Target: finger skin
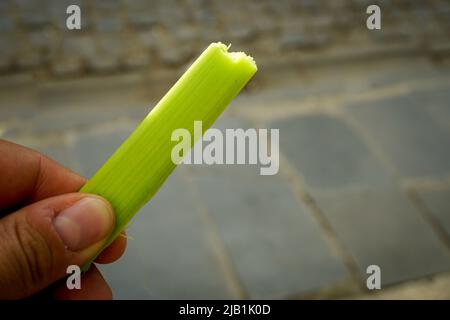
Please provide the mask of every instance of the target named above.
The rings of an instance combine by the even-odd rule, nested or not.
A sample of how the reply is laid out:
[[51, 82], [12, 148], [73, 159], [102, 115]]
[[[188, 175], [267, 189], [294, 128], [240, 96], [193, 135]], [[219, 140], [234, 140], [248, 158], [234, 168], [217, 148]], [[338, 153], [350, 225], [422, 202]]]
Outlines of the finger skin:
[[[2, 209], [21, 206], [54, 196], [78, 191], [85, 183], [86, 179], [33, 150], [4, 140], [0, 140], [0, 167], [1, 173], [0, 186], [0, 218], [2, 215]], [[107, 248], [102, 253], [96, 261], [100, 263], [110, 263], [116, 261], [123, 253], [126, 247], [126, 238], [117, 239]], [[7, 170], [2, 170], [1, 168], [7, 168]]]
[[[0, 188], [0, 217], [3, 209], [25, 205], [34, 202], [50, 197], [66, 193], [76, 192], [85, 184], [86, 179], [33, 150], [4, 140], [0, 140], [0, 168], [9, 168], [1, 171]], [[103, 263], [110, 263], [120, 258], [126, 247], [126, 239], [118, 239], [111, 244], [111, 249], [107, 248], [98, 258], [98, 262]]]
[[109, 286], [95, 265], [92, 265], [90, 269], [85, 273], [83, 275], [81, 279], [81, 289], [77, 289], [69, 290], [67, 287], [65, 279], [61, 281], [56, 285], [52, 295], [54, 299], [61, 300], [112, 300], [112, 292]]
[[107, 248], [104, 249], [100, 255], [96, 258], [95, 262], [102, 264], [108, 264], [113, 262], [119, 259], [123, 254], [126, 248], [127, 243], [127, 239], [126, 238], [125, 233], [121, 233]]
[[17, 208], [53, 196], [77, 191], [83, 186], [86, 181], [84, 178], [35, 151], [4, 140], [0, 140], [0, 214], [12, 208]]
[[[16, 212], [0, 219], [0, 299], [11, 299], [27, 297], [47, 287], [54, 282], [65, 276], [67, 265], [83, 265], [101, 249], [108, 236], [85, 249], [76, 252], [72, 251], [65, 245], [54, 227], [53, 221], [60, 212], [89, 195], [78, 193], [72, 193], [46, 199], [23, 208]], [[111, 225], [111, 232], [114, 227]]]
[[[27, 148], [4, 140], [0, 140], [0, 219], [3, 216], [27, 205], [54, 196], [78, 191], [85, 183], [86, 179], [33, 150]], [[118, 237], [114, 242], [99, 255], [96, 261], [100, 263], [111, 263], [118, 259], [124, 252], [126, 245], [126, 238], [122, 237]], [[0, 267], [0, 284], [5, 281], [1, 266]], [[5, 251], [4, 244], [0, 243], [0, 254]], [[39, 226], [40, 223], [37, 218], [34, 225]], [[43, 274], [44, 277], [54, 277], [54, 275]]]

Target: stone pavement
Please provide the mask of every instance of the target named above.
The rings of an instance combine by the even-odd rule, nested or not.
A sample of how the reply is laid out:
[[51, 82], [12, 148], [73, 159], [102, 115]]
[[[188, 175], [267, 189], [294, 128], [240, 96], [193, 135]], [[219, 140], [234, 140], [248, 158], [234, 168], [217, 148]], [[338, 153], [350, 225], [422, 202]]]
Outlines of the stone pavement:
[[[89, 74], [112, 73], [146, 69], [150, 72], [179, 70], [184, 68], [207, 43], [220, 40], [225, 43], [232, 43], [234, 49], [252, 52], [259, 64], [287, 58], [316, 63], [318, 57], [326, 56], [330, 59], [340, 59], [361, 54], [411, 53], [417, 51], [439, 56], [450, 49], [447, 41], [450, 19], [450, 3], [445, 0], [354, 0], [338, 1], [316, 0], [229, 0], [62, 0], [1, 0], [0, 5], [0, 72], [33, 72], [42, 77], [70, 77]], [[383, 32], [370, 32], [365, 27], [366, 9], [369, 4], [379, 4], [382, 9]], [[66, 27], [66, 7], [71, 4], [79, 4], [82, 14], [82, 29], [70, 32]]]
[[[260, 177], [256, 166], [180, 166], [148, 205], [144, 207], [128, 228], [129, 246], [123, 258], [117, 263], [101, 267], [117, 298], [397, 298], [448, 298], [450, 262], [450, 81], [448, 18], [450, 11], [446, 1], [396, 1], [387, 12], [386, 31], [373, 35], [352, 25], [366, 1], [349, 1], [341, 6], [335, 1], [299, 1], [297, 11], [292, 11], [292, 2], [251, 1], [244, 11], [237, 3], [225, 9], [220, 1], [183, 1], [183, 6], [167, 3], [153, 16], [128, 9], [142, 1], [123, 1], [119, 10], [105, 0], [89, 5], [91, 11], [99, 3], [120, 14], [121, 19], [93, 15], [83, 39], [97, 43], [97, 33], [125, 29], [132, 34], [158, 30], [185, 37], [185, 43], [190, 43], [192, 33], [200, 44], [215, 33], [230, 35], [234, 45], [254, 53], [260, 69], [256, 77], [215, 125], [219, 128], [255, 127], [280, 129], [281, 164], [279, 175]], [[0, 78], [0, 137], [37, 149], [87, 177], [91, 176], [131, 131], [182, 71], [185, 64], [175, 56], [187, 50], [194, 56], [200, 49], [194, 45], [185, 50], [182, 42], [166, 42], [173, 55], [166, 56], [160, 40], [153, 40], [158, 49], [144, 56], [158, 61], [142, 63], [136, 71], [112, 54], [102, 55], [97, 64], [91, 56], [77, 52], [82, 46], [73, 47], [76, 58], [57, 51], [59, 58], [24, 66], [20, 55], [11, 55]], [[365, 289], [366, 267], [373, 264], [381, 266], [383, 291], [374, 293]], [[14, 7], [26, 30], [26, 22], [45, 25], [46, 14], [29, 17], [19, 6], [33, 1], [15, 1]], [[197, 27], [210, 23], [219, 25], [208, 29], [208, 35], [185, 27], [181, 33], [174, 32], [174, 21]], [[251, 25], [245, 22], [246, 13], [259, 7], [268, 17], [277, 12], [269, 23], [259, 16]], [[429, 15], [437, 17], [418, 29], [417, 20]], [[187, 9], [193, 11], [188, 21], [173, 19], [174, 13], [184, 18]], [[330, 14], [329, 6], [345, 15]], [[305, 11], [323, 19], [309, 19]]]

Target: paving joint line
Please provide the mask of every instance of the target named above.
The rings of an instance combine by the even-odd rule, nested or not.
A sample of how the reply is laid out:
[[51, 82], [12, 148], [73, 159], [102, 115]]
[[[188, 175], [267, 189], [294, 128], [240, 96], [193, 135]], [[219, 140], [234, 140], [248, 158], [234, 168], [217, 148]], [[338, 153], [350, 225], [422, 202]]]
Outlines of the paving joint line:
[[213, 250], [218, 258], [224, 273], [225, 279], [229, 287], [238, 299], [249, 299], [250, 295], [241, 279], [233, 262], [229, 251], [222, 239], [218, 230], [216, 221], [209, 211], [208, 206], [202, 201], [197, 184], [193, 180], [192, 173], [188, 167], [184, 172], [183, 176], [191, 187], [189, 191], [194, 199], [195, 205], [207, 226], [207, 235], [212, 245]]

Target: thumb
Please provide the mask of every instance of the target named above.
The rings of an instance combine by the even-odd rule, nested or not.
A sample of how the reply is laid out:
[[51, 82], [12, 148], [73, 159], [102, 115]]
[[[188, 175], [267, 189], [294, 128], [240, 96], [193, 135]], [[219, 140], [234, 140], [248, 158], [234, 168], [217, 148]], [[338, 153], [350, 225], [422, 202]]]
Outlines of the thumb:
[[0, 299], [13, 299], [26, 297], [43, 289], [64, 276], [69, 265], [82, 265], [89, 261], [101, 248], [114, 227], [114, 216], [113, 209], [107, 201], [97, 196], [79, 193], [72, 193], [46, 199], [23, 208], [5, 217], [0, 220]]

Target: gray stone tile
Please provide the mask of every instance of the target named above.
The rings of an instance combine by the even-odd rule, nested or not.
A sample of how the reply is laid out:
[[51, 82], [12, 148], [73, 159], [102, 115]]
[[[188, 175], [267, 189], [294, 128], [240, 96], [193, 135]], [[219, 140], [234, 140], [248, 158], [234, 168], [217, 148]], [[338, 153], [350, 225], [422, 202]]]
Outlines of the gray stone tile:
[[425, 204], [428, 209], [435, 215], [442, 226], [447, 232], [450, 236], [450, 189], [438, 190], [420, 190], [420, 188], [417, 192]]
[[437, 122], [444, 127], [450, 128], [450, 83], [448, 86], [435, 88], [426, 91], [420, 94], [418, 98], [420, 103], [429, 111]]
[[81, 0], [50, 0], [49, 3], [49, 10], [56, 27], [57, 27], [63, 31], [67, 31], [66, 24], [66, 20], [68, 16], [66, 10], [69, 5], [78, 5], [80, 8], [82, 13], [81, 24], [82, 22], [82, 31], [87, 26], [86, 21], [90, 20], [88, 14], [83, 14], [88, 11], [88, 7], [87, 2], [89, 1]]
[[332, 40], [331, 36], [323, 33], [319, 33], [314, 35], [308, 34], [308, 32], [303, 33], [295, 32], [290, 31], [284, 34], [280, 41], [280, 48], [283, 50], [299, 49], [297, 50], [317, 49], [323, 47], [330, 44]]
[[[280, 103], [280, 101], [286, 102], [287, 101], [297, 102], [314, 97], [318, 97], [342, 94], [343, 92], [354, 93], [354, 91], [361, 91], [360, 87], [357, 86], [362, 82], [357, 80], [353, 83], [344, 83], [338, 79], [330, 72], [323, 77], [313, 78], [307, 81], [297, 78], [294, 75], [289, 82], [279, 86], [268, 87], [254, 95], [249, 95], [249, 99], [259, 106], [272, 108]], [[236, 99], [243, 99], [244, 97], [240, 95]]]
[[137, 125], [137, 121], [143, 119], [150, 108], [144, 107], [103, 107], [94, 108], [91, 106], [82, 105], [79, 107], [53, 108], [42, 108], [43, 110], [35, 115], [35, 116], [32, 120], [32, 131], [35, 133], [47, 133], [62, 132], [68, 130], [79, 129], [83, 130], [90, 127], [94, 127], [95, 125], [125, 119], [130, 120]]
[[14, 56], [18, 54], [19, 48], [16, 41], [17, 37], [12, 33], [6, 35], [2, 32], [0, 35], [0, 56], [1, 60], [0, 65], [0, 71], [4, 72], [5, 71], [11, 70], [14, 64]]
[[[287, 184], [280, 176], [261, 176], [248, 166], [212, 166], [198, 171], [192, 176], [200, 191], [200, 197], [207, 205], [208, 210], [217, 224], [220, 236], [223, 239], [239, 278], [243, 283], [251, 298], [265, 298], [284, 297], [295, 294], [308, 292], [341, 279], [347, 274], [339, 259], [333, 255], [322, 236], [319, 228], [312, 216], [303, 205], [299, 205]], [[209, 170], [209, 175], [203, 172]]]
[[136, 7], [138, 8], [129, 8], [127, 12], [129, 21], [132, 26], [137, 29], [145, 29], [150, 28], [155, 25], [158, 21], [157, 17], [154, 14], [151, 10], [143, 10], [143, 8], [142, 8]]
[[[401, 83], [407, 83], [415, 79], [429, 79], [438, 77], [445, 73], [441, 69], [434, 66], [428, 62], [421, 60], [416, 60], [412, 62], [406, 62], [404, 65], [394, 61], [388, 63], [384, 68], [377, 68], [378, 64], [375, 64], [375, 68], [368, 68], [366, 75], [366, 81], [370, 83], [370, 86], [374, 88], [383, 87], [388, 87], [389, 85], [393, 85]], [[384, 31], [375, 36], [375, 32], [368, 31], [370, 36], [374, 38], [379, 37], [383, 37]], [[402, 32], [401, 30], [397, 31], [393, 30], [390, 34], [395, 33]]]
[[353, 106], [349, 110], [366, 129], [396, 167], [401, 176], [434, 176], [438, 177], [450, 173], [450, 131], [443, 128], [437, 123], [421, 103], [407, 97], [399, 97], [390, 99], [360, 104]]
[[[28, 120], [35, 115], [38, 111], [38, 107], [35, 105], [20, 105], [12, 100], [7, 107], [6, 103], [0, 103], [0, 122], [8, 123], [12, 120], [21, 121]], [[2, 96], [0, 93], [0, 97]]]
[[[39, 111], [38, 104], [38, 98], [36, 92], [36, 87], [34, 83], [27, 78], [21, 80], [19, 76], [17, 80], [14, 80], [14, 76], [9, 78], [4, 79], [0, 88], [0, 122], [4, 121], [10, 123], [11, 120], [27, 120], [33, 116]], [[8, 85], [7, 81], [12, 83]], [[17, 81], [17, 83], [13, 82]]]
[[[86, 112], [87, 110], [72, 108], [68, 108], [52, 109], [44, 110], [40, 113], [36, 115], [36, 117], [32, 119], [32, 130], [36, 133], [63, 132], [67, 130], [81, 128], [85, 128], [101, 122], [102, 117], [95, 117], [93, 112]], [[107, 113], [109, 116], [111, 113]]]
[[63, 142], [59, 142], [54, 141], [50, 142], [46, 141], [40, 142], [30, 142], [25, 140], [10, 138], [7, 133], [4, 137], [0, 133], [0, 138], [4, 138], [7, 140], [37, 151], [49, 158], [57, 162], [63, 166], [72, 170], [76, 169], [68, 145]]
[[[241, 129], [246, 130], [252, 127], [251, 126], [250, 123], [243, 119], [238, 117], [222, 115], [212, 126], [212, 128], [219, 129], [225, 138], [225, 129]], [[183, 166], [187, 166], [194, 174], [199, 175], [215, 175], [221, 172], [226, 172], [229, 165], [215, 165], [213, 170], [207, 170], [211, 167], [206, 164], [192, 164], [188, 165], [182, 164]], [[252, 174], [260, 171], [260, 164], [246, 164], [244, 165], [234, 165], [232, 166], [243, 168], [245, 167], [247, 169], [240, 172], [243, 174]], [[226, 158], [226, 149], [223, 152], [223, 157]], [[234, 149], [235, 156], [237, 152], [237, 145]], [[246, 153], [246, 159], [248, 159], [248, 150]], [[205, 147], [207, 143], [205, 141], [204, 145]], [[197, 142], [196, 149], [198, 146]], [[192, 160], [192, 154], [191, 157]]]
[[92, 176], [114, 152], [129, 135], [133, 129], [128, 129], [122, 128], [111, 132], [97, 133], [88, 133], [79, 135], [73, 147], [73, 153], [77, 160], [77, 162], [80, 166], [81, 172], [88, 178]]
[[142, 256], [137, 247], [137, 243], [132, 239], [128, 239], [127, 248], [121, 259], [112, 264], [104, 265], [96, 265], [101, 270], [102, 274], [108, 283], [112, 290], [114, 299], [124, 300], [137, 299], [150, 299], [152, 298], [148, 290], [148, 272], [147, 267], [143, 262]]
[[92, 1], [92, 6], [94, 10], [100, 13], [115, 13], [119, 12], [122, 6], [120, 1], [114, 2], [107, 0], [95, 0], [97, 1]]
[[337, 119], [327, 116], [311, 116], [292, 118], [272, 123], [271, 128], [280, 128], [280, 149], [300, 172], [303, 176], [307, 185], [313, 189], [330, 189], [355, 185], [377, 185], [386, 183], [388, 179], [382, 167], [373, 156], [356, 133], [344, 123]]
[[149, 54], [142, 48], [140, 49], [136, 49], [136, 50], [129, 53], [124, 57], [123, 63], [126, 68], [133, 69], [137, 69], [146, 67], [151, 63], [151, 59]]
[[69, 33], [61, 39], [61, 43], [60, 54], [66, 59], [74, 58], [81, 59], [89, 59], [89, 57], [95, 54], [96, 45], [93, 37], [89, 35], [83, 33], [74, 35]]
[[4, 15], [0, 15], [1, 19], [0, 26], [0, 33], [14, 32], [14, 30], [16, 26], [15, 20], [10, 16]]
[[111, 285], [117, 298], [182, 299], [224, 299], [235, 298], [227, 284], [217, 255], [208, 237], [208, 227], [194, 204], [193, 200], [186, 191], [190, 186], [180, 176], [180, 172], [176, 171], [151, 201], [141, 211], [134, 219], [127, 232], [133, 239], [129, 241], [128, 254], [118, 262], [107, 269], [106, 278]]
[[[221, 273], [217, 258], [207, 238], [207, 228], [189, 195], [185, 190], [190, 187], [176, 173], [166, 183], [158, 193], [140, 213], [131, 224], [127, 232], [134, 240], [129, 241], [129, 253], [116, 265], [103, 268], [117, 298], [149, 298], [153, 299], [162, 298], [231, 298], [232, 296]], [[128, 135], [131, 130], [122, 129], [100, 134], [81, 134], [75, 144], [74, 152], [81, 166], [82, 172], [88, 177], [95, 173], [98, 169]]]
[[62, 144], [52, 144], [33, 146], [29, 146], [32, 148], [40, 152], [51, 159], [68, 168], [75, 170], [74, 162], [68, 146], [61, 143]]
[[[67, 110], [67, 112], [73, 112], [90, 110], [95, 113], [103, 113], [104, 117], [117, 114], [124, 115], [132, 111], [134, 107], [147, 107], [147, 112], [150, 112], [149, 102], [152, 102], [155, 97], [147, 94], [149, 93], [148, 84], [143, 83], [140, 75], [131, 74], [127, 75], [122, 74], [117, 76], [84, 78], [80, 79], [67, 79], [63, 81], [45, 82], [39, 89], [39, 104], [44, 108], [53, 108]], [[115, 108], [111, 113], [107, 108]], [[69, 110], [69, 108], [76, 110]]]
[[351, 193], [337, 192], [333, 195], [314, 195], [319, 206], [331, 223], [334, 229], [346, 247], [354, 257], [362, 273], [365, 274], [367, 266], [374, 264], [380, 266], [382, 284], [390, 284], [427, 275], [438, 272], [450, 270], [450, 254], [417, 210], [400, 190], [393, 188], [362, 190]]

